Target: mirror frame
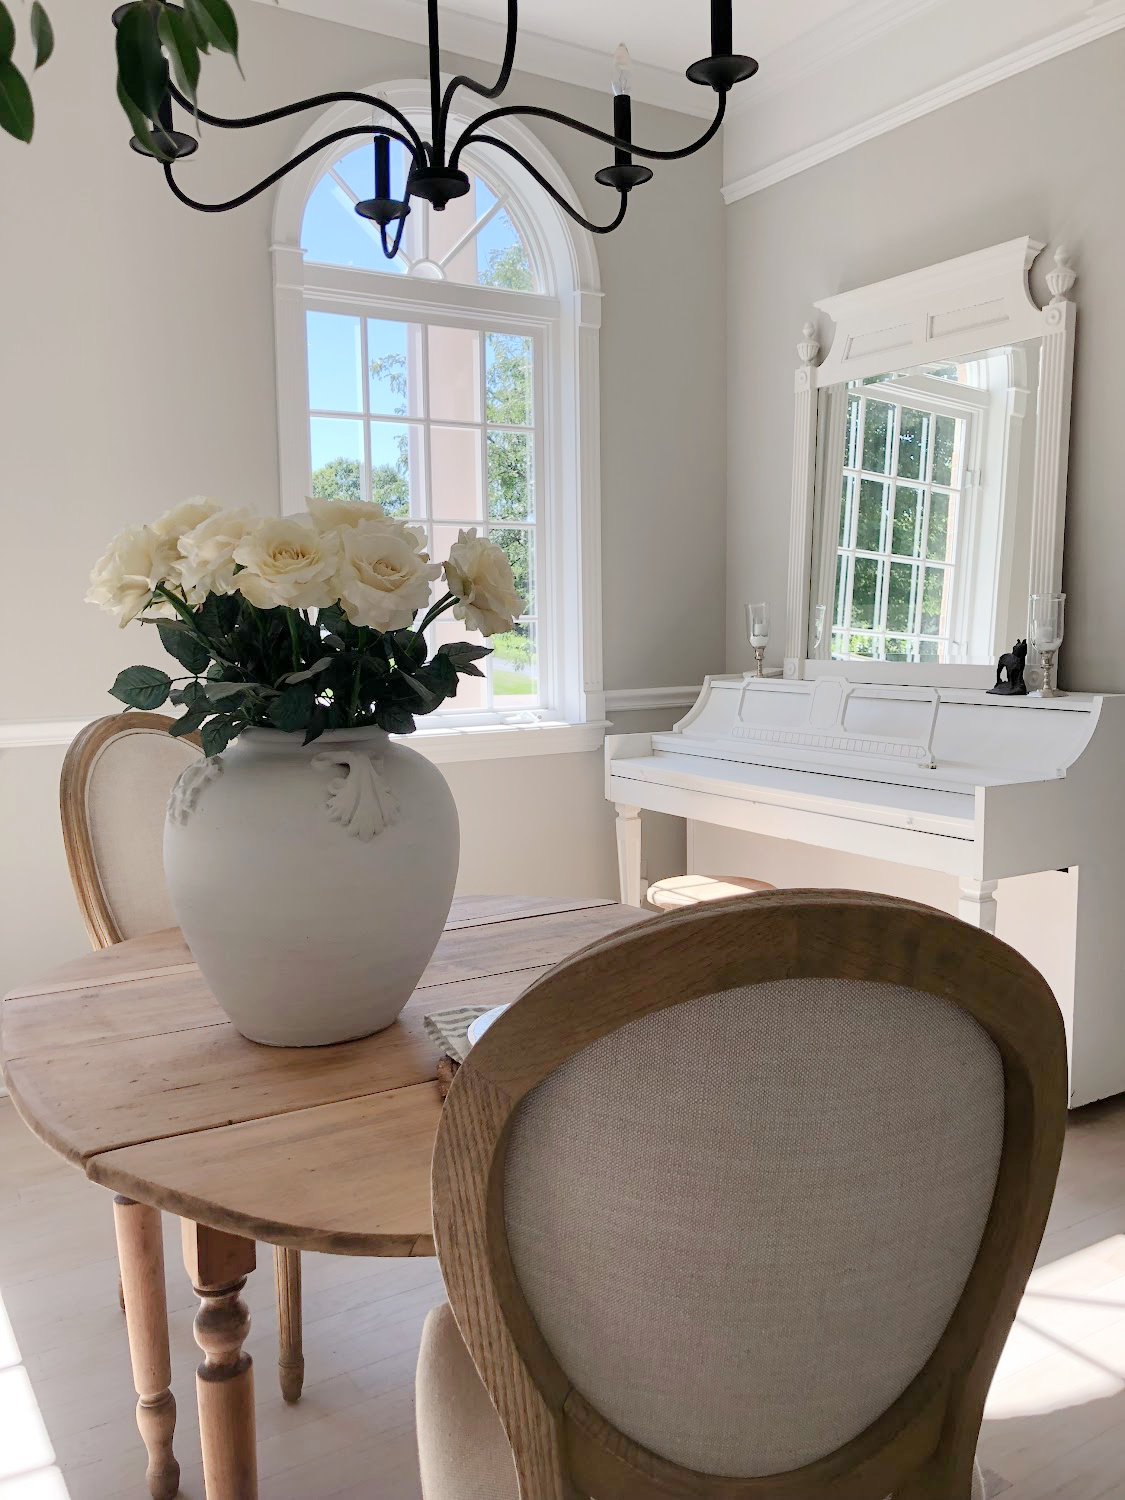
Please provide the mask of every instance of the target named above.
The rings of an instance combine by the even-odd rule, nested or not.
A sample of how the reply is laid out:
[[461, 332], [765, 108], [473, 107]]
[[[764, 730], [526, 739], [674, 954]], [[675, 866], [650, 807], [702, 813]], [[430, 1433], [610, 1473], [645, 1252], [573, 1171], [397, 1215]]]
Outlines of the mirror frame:
[[[808, 656], [816, 494], [819, 391], [838, 383], [977, 353], [1005, 344], [1040, 339], [1029, 594], [1061, 590], [1076, 308], [1068, 296], [1077, 278], [1061, 246], [1046, 277], [1052, 300], [1041, 309], [1031, 295], [1027, 274], [1045, 244], [1025, 237], [819, 301], [813, 305], [835, 323], [832, 344], [822, 362], [815, 324], [806, 323], [797, 350], [792, 495], [784, 675], [790, 679], [845, 675], [851, 681], [971, 688], [992, 686], [996, 668], [987, 664], [937, 664], [814, 659]], [[1040, 669], [1033, 652], [1028, 665]]]

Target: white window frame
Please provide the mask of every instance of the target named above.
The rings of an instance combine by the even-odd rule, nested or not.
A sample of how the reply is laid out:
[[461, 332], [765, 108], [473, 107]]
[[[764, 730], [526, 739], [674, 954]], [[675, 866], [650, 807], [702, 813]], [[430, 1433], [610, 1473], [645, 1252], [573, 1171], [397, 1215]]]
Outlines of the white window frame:
[[[288, 514], [305, 510], [311, 481], [306, 320], [307, 310], [388, 317], [405, 322], [486, 327], [491, 331], [533, 334], [536, 352], [536, 395], [541, 404], [541, 435], [536, 454], [536, 516], [542, 559], [538, 564], [541, 671], [538, 709], [507, 708], [475, 717], [462, 712], [428, 715], [411, 741], [440, 760], [597, 748], [604, 726], [601, 625], [600, 527], [599, 346], [602, 296], [593, 236], [572, 221], [530, 177], [498, 152], [481, 153], [488, 179], [507, 193], [543, 289], [534, 294], [307, 262], [299, 243], [305, 203], [329, 162], [355, 148], [355, 139], [331, 155], [317, 155], [282, 181], [274, 211], [273, 254], [281, 511]], [[516, 122], [504, 121], [502, 132], [571, 203], [579, 201], [559, 167], [533, 135]], [[414, 80], [374, 85], [371, 90], [424, 124], [430, 85]], [[298, 149], [341, 127], [369, 122], [370, 110], [347, 103], [332, 108], [316, 122]], [[472, 119], [453, 116], [454, 130]]]

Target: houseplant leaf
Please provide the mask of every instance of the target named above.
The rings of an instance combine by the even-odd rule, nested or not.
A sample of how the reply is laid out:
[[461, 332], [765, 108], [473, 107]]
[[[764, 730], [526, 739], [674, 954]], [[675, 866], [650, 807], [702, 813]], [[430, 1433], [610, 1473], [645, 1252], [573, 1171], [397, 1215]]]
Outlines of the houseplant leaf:
[[2, 60], [0, 64], [0, 129], [21, 141], [30, 142], [34, 127], [34, 109], [29, 88], [19, 69], [9, 60]]
[[39, 0], [34, 0], [31, 10], [30, 21], [32, 38], [36, 49], [35, 69], [40, 68], [48, 61], [54, 49], [54, 33], [49, 17]]
[[185, 621], [160, 619], [157, 623], [159, 636], [164, 649], [193, 674], [204, 672], [211, 660], [211, 652]]

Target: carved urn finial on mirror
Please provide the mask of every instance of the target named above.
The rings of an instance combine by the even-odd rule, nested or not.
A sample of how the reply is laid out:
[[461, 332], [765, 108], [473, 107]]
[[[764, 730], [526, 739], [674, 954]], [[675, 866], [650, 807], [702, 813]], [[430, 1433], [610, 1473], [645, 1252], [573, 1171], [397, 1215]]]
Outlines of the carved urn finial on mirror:
[[[797, 344], [793, 494], [784, 672], [790, 678], [845, 675], [852, 681], [991, 688], [998, 657], [1025, 635], [1029, 597], [1060, 590], [1075, 313], [1069, 294], [1077, 277], [1061, 247], [1045, 277], [1052, 300], [1042, 308], [1031, 297], [1027, 274], [1044, 245], [1025, 237], [813, 304], [835, 327], [822, 363], [817, 327], [808, 321]], [[1042, 675], [1042, 655], [1031, 636], [1026, 664], [1032, 684]]]

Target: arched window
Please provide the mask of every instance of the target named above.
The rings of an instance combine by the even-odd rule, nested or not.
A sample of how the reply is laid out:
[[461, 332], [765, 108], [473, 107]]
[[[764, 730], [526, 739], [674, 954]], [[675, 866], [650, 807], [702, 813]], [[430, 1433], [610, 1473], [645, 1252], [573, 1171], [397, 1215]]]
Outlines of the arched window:
[[[599, 597], [592, 529], [597, 523], [596, 361], [597, 323], [596, 263], [586, 238], [531, 179], [521, 182], [507, 157], [485, 147], [465, 156], [472, 190], [439, 213], [423, 201], [414, 202], [395, 261], [385, 260], [375, 227], [354, 213], [354, 203], [373, 194], [373, 146], [346, 141], [287, 182], [279, 199], [275, 255], [283, 507], [303, 510], [308, 495], [370, 500], [426, 528], [432, 557], [443, 562], [462, 527], [477, 527], [506, 550], [527, 609], [512, 631], [493, 640], [483, 679], [466, 679], [441, 721], [480, 726], [535, 719], [581, 723], [601, 719]], [[464, 627], [447, 615], [434, 627], [436, 643], [464, 637]], [[380, 89], [409, 114], [418, 86]], [[401, 193], [405, 153], [392, 147], [392, 192]], [[335, 129], [353, 113], [351, 105], [329, 117]]]

